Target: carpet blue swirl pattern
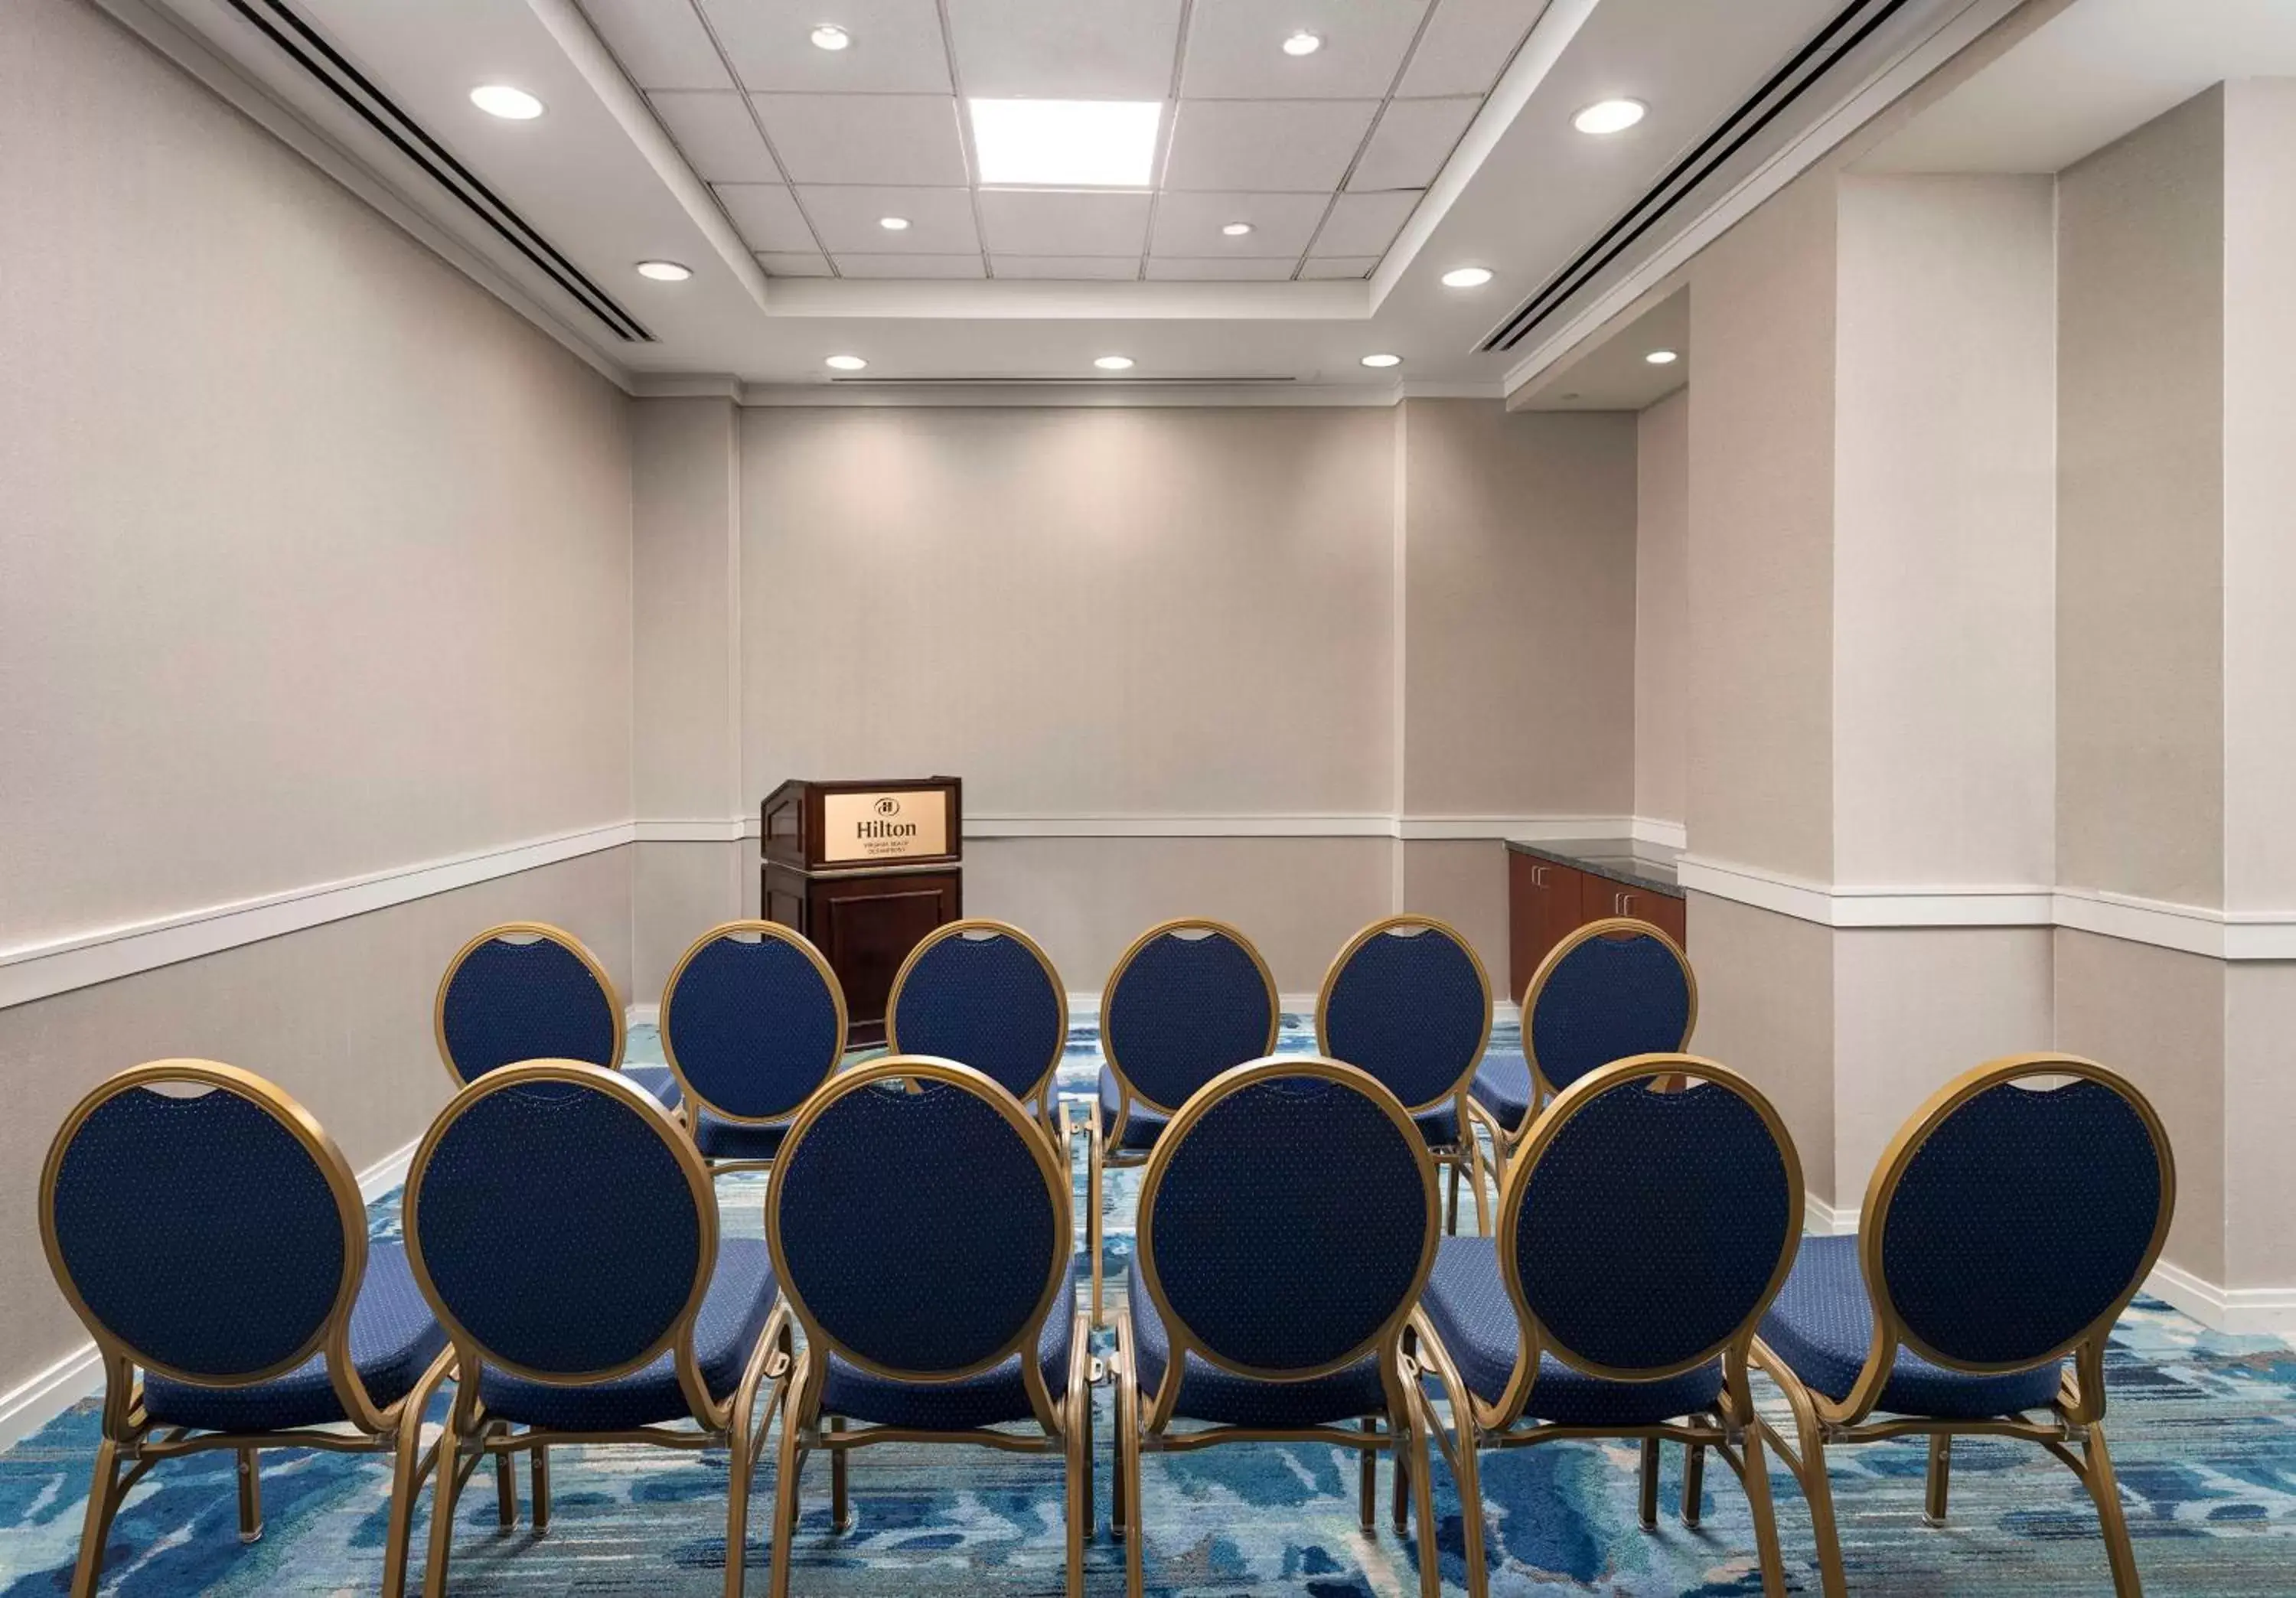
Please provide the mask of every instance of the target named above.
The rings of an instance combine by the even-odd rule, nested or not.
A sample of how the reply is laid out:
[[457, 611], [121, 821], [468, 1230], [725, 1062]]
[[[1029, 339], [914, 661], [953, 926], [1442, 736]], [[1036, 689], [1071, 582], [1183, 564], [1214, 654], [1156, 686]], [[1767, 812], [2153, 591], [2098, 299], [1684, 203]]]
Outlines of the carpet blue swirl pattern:
[[[2141, 1299], [2123, 1319], [2111, 1348], [2109, 1427], [2144, 1580], [2160, 1598], [2257, 1598], [2290, 1593], [2296, 1564], [2296, 1353], [2276, 1340], [2212, 1334], [2161, 1303]], [[1063, 1553], [1059, 1461], [999, 1452], [884, 1445], [855, 1458], [852, 1532], [830, 1532], [826, 1466], [810, 1463], [793, 1575], [796, 1592], [891, 1598], [1037, 1598], [1061, 1591]], [[1939, 1530], [1920, 1524], [1924, 1454], [1918, 1440], [1836, 1452], [1833, 1476], [1852, 1586], [1869, 1594], [2109, 1593], [2111, 1585], [2092, 1508], [2072, 1476], [2030, 1446], [1979, 1439], [1956, 1446], [1951, 1524]], [[1242, 1446], [1145, 1459], [1148, 1586], [1157, 1594], [1268, 1594], [1312, 1598], [1416, 1594], [1416, 1547], [1385, 1530], [1368, 1539], [1357, 1528], [1354, 1462], [1323, 1448]], [[301, 1452], [265, 1456], [266, 1537], [246, 1548], [236, 1538], [231, 1455], [224, 1452], [163, 1464], [131, 1494], [113, 1531], [102, 1593], [122, 1598], [176, 1598], [195, 1593], [304, 1598], [377, 1590], [389, 1474], [376, 1460]], [[452, 1574], [455, 1594], [717, 1594], [723, 1582], [723, 1460], [659, 1450], [603, 1447], [557, 1451], [551, 1529], [498, 1532], [486, 1481], [465, 1496]], [[1669, 1517], [1651, 1535], [1636, 1526], [1636, 1455], [1632, 1446], [1555, 1445], [1485, 1456], [1495, 1594], [1757, 1594], [1744, 1498], [1726, 1471], [1709, 1470], [1705, 1526], [1690, 1533]], [[0, 1455], [0, 1598], [45, 1598], [67, 1590], [97, 1430], [90, 1399]], [[1121, 1548], [1106, 1537], [1112, 1418], [1104, 1389], [1095, 1426], [1096, 1539], [1087, 1546], [1091, 1591], [1123, 1592]], [[1809, 1524], [1800, 1492], [1781, 1469], [1773, 1475], [1791, 1586], [1816, 1591]], [[1107, 1283], [1122, 1295], [1140, 1171], [1110, 1174]], [[763, 1179], [743, 1175], [718, 1182], [726, 1236], [761, 1236]], [[1073, 1025], [1058, 1080], [1062, 1094], [1091, 1095], [1101, 1061], [1095, 1028]], [[773, 1454], [768, 1448], [752, 1504], [747, 1559], [754, 1592], [765, 1591]], [[1439, 1547], [1447, 1588], [1461, 1588], [1459, 1505], [1439, 1466]], [[1308, 1018], [1285, 1015], [1281, 1050], [1312, 1050]], [[398, 1236], [396, 1192], [372, 1207], [375, 1237]], [[650, 1028], [631, 1036], [631, 1061], [661, 1058]], [[1681, 1450], [1668, 1448], [1664, 1503], [1677, 1496]], [[1520, 1051], [1511, 1018], [1493, 1032], [1493, 1052]], [[415, 1530], [418, 1562], [427, 1537], [428, 1491]]]

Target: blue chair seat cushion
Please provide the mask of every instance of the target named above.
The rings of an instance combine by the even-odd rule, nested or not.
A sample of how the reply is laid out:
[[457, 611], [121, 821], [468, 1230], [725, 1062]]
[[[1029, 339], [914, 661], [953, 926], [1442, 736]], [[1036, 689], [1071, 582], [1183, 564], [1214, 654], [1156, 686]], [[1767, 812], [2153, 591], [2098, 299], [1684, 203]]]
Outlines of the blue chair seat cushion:
[[[1009, 1422], [1034, 1420], [1035, 1412], [1028, 1397], [1018, 1354], [986, 1371], [950, 1383], [910, 1382], [870, 1373], [832, 1355], [822, 1390], [821, 1413], [873, 1423], [936, 1431], [963, 1431]], [[1066, 1397], [1076, 1311], [1070, 1298], [1057, 1295], [1046, 1315], [1036, 1352], [1048, 1393], [1057, 1405]]]
[[718, 1160], [770, 1160], [776, 1157], [793, 1123], [786, 1121], [766, 1124], [755, 1124], [726, 1120], [697, 1104], [693, 1133], [696, 1147], [705, 1159]]
[[[1487, 1403], [1497, 1402], [1512, 1376], [1518, 1351], [1518, 1320], [1500, 1273], [1496, 1239], [1477, 1237], [1443, 1238], [1421, 1304], [1469, 1389]], [[1677, 1375], [1649, 1382], [1614, 1381], [1588, 1374], [1544, 1353], [1523, 1413], [1534, 1419], [1564, 1425], [1630, 1427], [1654, 1424], [1710, 1410], [1722, 1388], [1719, 1359]]]
[[[480, 1396], [491, 1414], [516, 1424], [570, 1431], [620, 1430], [679, 1420], [693, 1413], [676, 1375], [674, 1351], [667, 1351], [642, 1368], [603, 1381], [571, 1386], [527, 1380], [489, 1366], [481, 1376]], [[767, 1246], [763, 1240], [723, 1239], [715, 1269], [693, 1330], [697, 1363], [712, 1398], [723, 1399], [734, 1392], [764, 1331], [778, 1292]], [[569, 1306], [568, 1314], [579, 1314], [579, 1306]]]
[[1437, 1106], [1414, 1113], [1412, 1118], [1431, 1150], [1450, 1149], [1460, 1145], [1460, 1118], [1456, 1099], [1447, 1099]]
[[[1191, 1353], [1174, 1415], [1180, 1418], [1249, 1427], [1305, 1427], [1326, 1425], [1387, 1413], [1387, 1399], [1374, 1356], [1368, 1356], [1337, 1373], [1306, 1381], [1277, 1382], [1251, 1379], [1215, 1365]], [[1144, 1417], [1162, 1381], [1170, 1358], [1169, 1336], [1146, 1289], [1139, 1261], [1135, 1258], [1128, 1279], [1128, 1303], [1133, 1332], [1133, 1348]]]
[[1532, 1094], [1531, 1075], [1527, 1060], [1519, 1054], [1489, 1054], [1479, 1066], [1469, 1092], [1475, 1102], [1490, 1113], [1510, 1135], [1520, 1131], [1529, 1111]]
[[668, 1064], [641, 1063], [625, 1066], [623, 1074], [654, 1098], [666, 1109], [675, 1110], [682, 1103], [682, 1093], [674, 1074]]
[[[1866, 1360], [1873, 1332], [1872, 1310], [1857, 1258], [1856, 1236], [1804, 1237], [1792, 1272], [1759, 1328], [1761, 1340], [1811, 1390], [1837, 1400], [1847, 1397]], [[2046, 1406], [2059, 1391], [2059, 1362], [2010, 1374], [1972, 1373], [1939, 1367], [1900, 1346], [1875, 1409], [1893, 1414], [1939, 1419], [1984, 1419]]]
[[[1115, 1147], [1127, 1151], [1150, 1151], [1169, 1121], [1169, 1117], [1134, 1098], [1126, 1117], [1123, 1138]], [[1102, 1132], [1104, 1137], [1114, 1131], [1122, 1094], [1113, 1069], [1103, 1064], [1099, 1074], [1098, 1093]]]
[[[352, 1362], [373, 1404], [384, 1408], [407, 1393], [447, 1344], [447, 1336], [415, 1283], [404, 1248], [398, 1244], [372, 1243], [365, 1274], [350, 1316], [349, 1342]], [[147, 1375], [144, 1392], [151, 1418], [162, 1424], [218, 1431], [265, 1431], [340, 1422], [346, 1419], [328, 1376], [323, 1356], [315, 1356], [291, 1372], [255, 1386], [228, 1389], [176, 1381], [155, 1374]]]

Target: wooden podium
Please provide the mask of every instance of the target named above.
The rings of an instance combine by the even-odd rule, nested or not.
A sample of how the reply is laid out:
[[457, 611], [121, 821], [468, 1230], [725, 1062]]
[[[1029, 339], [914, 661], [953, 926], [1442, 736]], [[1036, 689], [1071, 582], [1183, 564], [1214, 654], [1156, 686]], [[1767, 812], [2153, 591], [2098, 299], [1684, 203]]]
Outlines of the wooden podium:
[[946, 776], [908, 780], [783, 782], [761, 806], [761, 906], [764, 918], [793, 928], [817, 946], [840, 979], [849, 1009], [849, 1045], [882, 1043], [890, 986], [910, 950], [934, 928], [962, 917], [961, 782]]

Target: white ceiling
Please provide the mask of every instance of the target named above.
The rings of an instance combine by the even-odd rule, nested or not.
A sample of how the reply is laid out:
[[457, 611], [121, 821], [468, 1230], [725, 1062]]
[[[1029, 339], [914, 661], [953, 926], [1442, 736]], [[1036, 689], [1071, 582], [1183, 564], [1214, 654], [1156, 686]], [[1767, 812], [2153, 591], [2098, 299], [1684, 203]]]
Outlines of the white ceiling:
[[[1261, 280], [1367, 277], [1444, 163], [1548, 0], [578, 0], [586, 13], [770, 275], [799, 276]], [[964, 97], [1125, 100], [1165, 102], [1152, 190], [1135, 194], [983, 190], [970, 142]], [[832, 20], [846, 29], [850, 45], [834, 52], [811, 46], [812, 27]], [[1284, 53], [1281, 41], [1300, 29], [1321, 36], [1324, 47], [1304, 57]], [[879, 227], [886, 215], [909, 219], [906, 232]], [[1230, 238], [1222, 226], [1250, 222], [1251, 234]]]
[[[1166, 387], [1241, 381], [1304, 397], [1497, 392], [1516, 356], [1478, 348], [1492, 328], [1579, 251], [1842, 7], [1838, 0], [287, 0], [362, 72], [645, 327], [652, 341], [620, 342], [315, 82], [224, 0], [155, 0], [359, 170], [477, 275], [522, 292], [603, 365], [643, 389], [703, 381], [834, 397], [861, 395], [823, 368], [833, 353], [864, 356], [866, 381], [1085, 381], [1099, 391], [1146, 380]], [[1153, 193], [980, 190], [970, 183], [959, 94], [1170, 99], [1170, 144]], [[1872, 45], [1891, 61], [1987, 0], [1914, 0]], [[1623, 94], [1648, 102], [1648, 118], [1613, 138], [1577, 134], [1570, 118], [1589, 102]], [[469, 89], [486, 81], [524, 86], [548, 108], [534, 121], [501, 122], [471, 106]], [[1765, 137], [1796, 139], [1844, 101], [1849, 84], [1798, 107]], [[633, 269], [652, 258], [688, 265], [690, 282], [652, 283]], [[824, 53], [806, 36], [826, 20], [850, 30], [852, 48]], [[1463, 264], [1491, 268], [1489, 284], [1452, 291], [1439, 277]], [[1295, 59], [1279, 47], [1297, 27], [1323, 34], [1323, 50]], [[1122, 380], [1095, 372], [1106, 353], [1136, 361]], [[100, 0], [131, 22], [145, 0]], [[1374, 351], [1403, 358], [1379, 371], [1358, 365]], [[898, 237], [875, 225], [887, 214], [912, 221]], [[1217, 226], [1238, 218], [1255, 232], [1233, 241]]]
[[2296, 0], [2077, 0], [1910, 121], [1905, 128], [1858, 163], [1859, 169], [1878, 172], [2050, 173], [2061, 170], [2219, 81], [2247, 77], [2296, 75]]
[[[1639, 411], [1685, 385], [1691, 379], [1689, 288], [1681, 288], [1633, 318], [1620, 323], [1570, 359], [1541, 376], [1528, 391], [1513, 397], [1513, 408], [1543, 411], [1615, 410]], [[1645, 357], [1653, 351], [1672, 350], [1677, 358], [1670, 364], [1652, 365]]]

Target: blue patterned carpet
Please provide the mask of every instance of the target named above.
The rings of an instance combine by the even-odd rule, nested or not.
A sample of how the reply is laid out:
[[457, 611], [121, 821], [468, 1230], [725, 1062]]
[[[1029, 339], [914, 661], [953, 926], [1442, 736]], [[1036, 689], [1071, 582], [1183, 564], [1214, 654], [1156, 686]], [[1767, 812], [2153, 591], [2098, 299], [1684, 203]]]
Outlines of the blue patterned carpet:
[[[2110, 1365], [2111, 1433], [2144, 1578], [2151, 1594], [2231, 1598], [2296, 1593], [2296, 1353], [2270, 1340], [2217, 1336], [2157, 1302], [2140, 1301], [2117, 1332]], [[796, 1591], [919, 1598], [931, 1594], [1050, 1594], [1062, 1591], [1062, 1500], [1058, 1461], [972, 1448], [883, 1446], [855, 1458], [855, 1529], [839, 1537], [829, 1528], [825, 1465], [810, 1464], [795, 1574]], [[1974, 1440], [1956, 1446], [1952, 1525], [1934, 1530], [1919, 1523], [1924, 1453], [1917, 1441], [1839, 1451], [1833, 1472], [1852, 1586], [1868, 1594], [2109, 1593], [2109, 1577], [2091, 1506], [2071, 1475], [2029, 1446]], [[1416, 1548], [1385, 1531], [1366, 1538], [1356, 1526], [1354, 1462], [1326, 1449], [1242, 1446], [1145, 1460], [1147, 1581], [1158, 1594], [1404, 1594], [1416, 1592]], [[293, 1597], [376, 1590], [388, 1477], [380, 1461], [302, 1453], [265, 1455], [266, 1537], [251, 1548], [238, 1544], [228, 1455], [164, 1465], [134, 1492], [117, 1521], [102, 1592], [135, 1598], [206, 1593]], [[704, 1594], [722, 1591], [725, 1469], [708, 1456], [627, 1447], [559, 1450], [551, 1530], [498, 1532], [491, 1490], [475, 1483], [459, 1519], [451, 1587], [457, 1594]], [[1693, 1534], [1669, 1519], [1648, 1535], [1635, 1523], [1635, 1451], [1627, 1446], [1554, 1445], [1486, 1457], [1495, 1593], [1758, 1594], [1744, 1499], [1726, 1470], [1710, 1469], [1705, 1525]], [[0, 1598], [64, 1592], [78, 1534], [97, 1423], [89, 1401], [0, 1456]], [[1123, 1591], [1121, 1549], [1105, 1537], [1111, 1411], [1104, 1391], [1095, 1428], [1098, 1539], [1089, 1545], [1090, 1587], [1097, 1594]], [[1808, 1520], [1798, 1489], [1782, 1470], [1773, 1472], [1792, 1586], [1816, 1591]], [[1109, 1274], [1120, 1292], [1137, 1172], [1116, 1174], [1107, 1213]], [[754, 1592], [764, 1592], [772, 1489], [770, 1448], [752, 1505], [746, 1559]], [[718, 1184], [728, 1234], [760, 1235], [762, 1184], [751, 1176]], [[1438, 1468], [1439, 1545], [1447, 1587], [1462, 1586], [1458, 1504]], [[1073, 1030], [1062, 1088], [1089, 1094], [1098, 1064], [1097, 1034], [1088, 1023]], [[375, 1235], [396, 1234], [397, 1193], [373, 1207]], [[1308, 1028], [1287, 1016], [1283, 1048], [1308, 1048]], [[1677, 1497], [1680, 1450], [1669, 1447], [1666, 1503]], [[658, 1043], [642, 1028], [632, 1058], [659, 1058]], [[1502, 1025], [1492, 1047], [1520, 1048], [1513, 1028]]]

